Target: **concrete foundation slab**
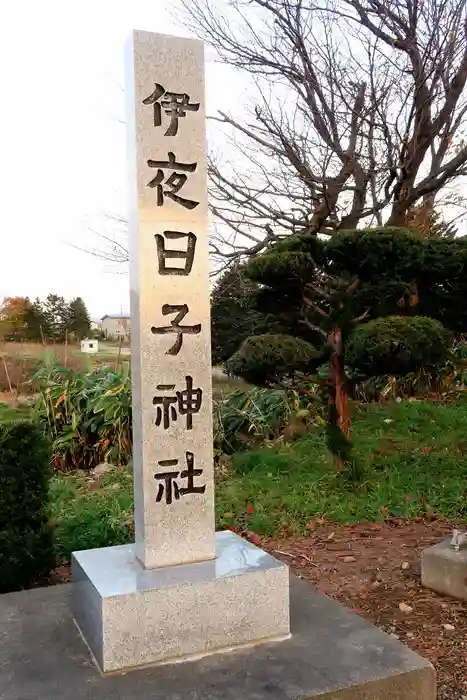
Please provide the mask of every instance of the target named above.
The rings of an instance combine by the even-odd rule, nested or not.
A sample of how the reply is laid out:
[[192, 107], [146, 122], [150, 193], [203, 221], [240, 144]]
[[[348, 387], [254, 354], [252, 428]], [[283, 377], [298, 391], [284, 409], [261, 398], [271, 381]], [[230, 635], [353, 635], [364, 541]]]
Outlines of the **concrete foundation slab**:
[[116, 675], [102, 676], [91, 661], [88, 652], [74, 624], [69, 610], [71, 585], [60, 586], [0, 596], [0, 699], [9, 700], [312, 700], [436, 700], [434, 671], [430, 664], [396, 640], [388, 636], [303, 582], [291, 579], [291, 615], [292, 637], [282, 642], [262, 644], [252, 648], [209, 656], [196, 661], [159, 666]]
[[422, 585], [435, 591], [462, 600], [467, 600], [467, 549], [454, 550], [450, 543], [450, 537], [439, 543], [424, 550], [421, 556], [421, 577]]
[[216, 532], [216, 560], [146, 570], [136, 557], [134, 545], [129, 545], [82, 551], [73, 553], [73, 613], [78, 626], [103, 673], [172, 660], [181, 660], [266, 640], [286, 639], [290, 633], [289, 610], [289, 568], [267, 553], [231, 532]]

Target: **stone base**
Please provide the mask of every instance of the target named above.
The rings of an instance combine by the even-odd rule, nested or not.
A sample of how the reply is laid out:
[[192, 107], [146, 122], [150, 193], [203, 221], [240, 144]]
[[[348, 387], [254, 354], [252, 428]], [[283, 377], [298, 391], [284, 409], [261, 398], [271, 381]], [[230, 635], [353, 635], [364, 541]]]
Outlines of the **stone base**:
[[421, 556], [421, 577], [422, 585], [435, 591], [462, 600], [467, 600], [467, 549], [454, 550], [450, 544], [451, 538], [448, 538], [442, 542], [424, 550]]
[[183, 664], [168, 664], [127, 673], [102, 676], [90, 661], [89, 653], [74, 624], [69, 610], [71, 585], [58, 586], [0, 596], [0, 699], [5, 700], [237, 700], [388, 700], [436, 700], [435, 672], [429, 663], [395, 639], [385, 634], [332, 600], [316, 592], [309, 584], [292, 577], [290, 591], [292, 636], [284, 642], [260, 644], [252, 648], [214, 655]]
[[73, 553], [73, 612], [75, 620], [99, 667], [105, 673], [151, 664], [189, 659], [266, 640], [279, 640], [289, 637], [289, 567], [231, 532], [216, 533], [216, 559], [198, 563], [146, 570], [135, 557], [134, 547], [129, 545], [77, 552]]

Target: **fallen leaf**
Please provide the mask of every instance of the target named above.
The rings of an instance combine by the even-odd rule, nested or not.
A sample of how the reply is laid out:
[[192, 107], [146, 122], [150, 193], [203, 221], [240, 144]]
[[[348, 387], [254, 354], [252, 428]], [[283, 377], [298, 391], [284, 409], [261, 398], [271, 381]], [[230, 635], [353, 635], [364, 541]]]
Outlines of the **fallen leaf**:
[[248, 538], [253, 545], [259, 546], [261, 543], [261, 538], [258, 534], [251, 532], [248, 533]]
[[356, 558], [353, 556], [346, 556], [343, 558], [343, 562], [346, 563], [356, 562]]
[[402, 602], [400, 603], [399, 604], [399, 608], [401, 611], [402, 612], [407, 613], [411, 613], [413, 610], [413, 608], [409, 605], [403, 602]]

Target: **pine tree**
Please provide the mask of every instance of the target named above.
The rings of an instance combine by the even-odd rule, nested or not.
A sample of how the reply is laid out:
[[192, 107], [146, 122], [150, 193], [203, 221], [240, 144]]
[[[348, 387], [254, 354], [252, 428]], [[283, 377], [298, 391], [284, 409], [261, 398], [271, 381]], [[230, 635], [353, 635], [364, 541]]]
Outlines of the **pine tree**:
[[[212, 360], [214, 364], [224, 363], [238, 348], [245, 339], [259, 332], [266, 332], [265, 317], [252, 308], [252, 296], [256, 287], [243, 273], [243, 266], [235, 265], [223, 272], [217, 280], [211, 293], [211, 326]], [[264, 326], [263, 331], [259, 330]]]
[[27, 336], [27, 340], [38, 341], [42, 341], [47, 335], [48, 328], [47, 327], [47, 322], [42, 303], [38, 297], [28, 309], [26, 314]]
[[47, 332], [46, 336], [56, 342], [62, 342], [65, 338], [69, 320], [69, 307], [62, 296], [54, 294], [49, 294], [46, 298], [43, 305], [43, 309]]
[[[358, 467], [352, 458], [348, 396], [352, 383], [384, 374], [383, 367], [389, 367], [393, 376], [403, 376], [424, 367], [435, 372], [445, 362], [450, 344], [450, 335], [441, 323], [449, 327], [446, 311], [452, 306], [453, 292], [467, 294], [467, 281], [462, 273], [463, 265], [451, 266], [456, 261], [467, 260], [467, 239], [427, 241], [407, 230], [386, 228], [339, 233], [328, 241], [310, 234], [295, 235], [272, 245], [265, 253], [250, 259], [244, 272], [256, 285], [254, 300], [258, 311], [269, 316], [272, 331], [247, 338], [227, 363], [228, 371], [256, 384], [291, 387], [306, 394], [312, 383], [321, 385], [323, 401], [328, 405], [327, 435], [329, 448], [340, 467], [358, 476]], [[435, 299], [428, 282], [442, 272], [453, 279], [449, 287], [439, 279]], [[459, 318], [459, 303], [455, 303], [457, 320], [467, 321], [467, 317]]]
[[81, 297], [77, 297], [71, 301], [68, 306], [68, 310], [67, 329], [68, 333], [73, 333], [78, 340], [88, 336], [90, 332], [91, 323], [89, 314], [84, 301]]

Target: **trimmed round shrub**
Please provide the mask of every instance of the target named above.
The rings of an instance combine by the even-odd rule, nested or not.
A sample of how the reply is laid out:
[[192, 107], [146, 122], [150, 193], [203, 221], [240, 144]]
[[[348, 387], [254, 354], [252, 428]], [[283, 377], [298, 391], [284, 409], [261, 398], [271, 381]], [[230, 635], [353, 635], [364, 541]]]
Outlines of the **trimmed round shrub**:
[[324, 243], [318, 236], [309, 234], [296, 234], [274, 244], [263, 254], [251, 257], [245, 269], [245, 274], [251, 280], [269, 286], [285, 285], [284, 289], [291, 285], [297, 285], [302, 289], [304, 280], [309, 280], [315, 277], [317, 264], [323, 259]]
[[253, 384], [263, 385], [277, 381], [286, 377], [292, 377], [297, 372], [307, 374], [316, 368], [318, 355], [313, 345], [299, 338], [287, 335], [275, 334], [265, 334], [248, 338], [226, 364], [226, 368], [229, 374], [238, 376]]
[[0, 594], [26, 588], [49, 573], [53, 567], [55, 562], [53, 538], [49, 520], [50, 447], [39, 426], [29, 421], [15, 423], [0, 423]]
[[340, 232], [329, 240], [326, 247], [327, 256], [335, 271], [356, 275], [363, 281], [369, 280], [376, 281], [379, 274], [386, 278], [396, 276], [401, 279], [410, 280], [414, 279], [422, 268], [425, 246], [423, 241], [408, 229], [392, 227], [381, 227], [379, 228]]
[[381, 375], [403, 376], [424, 367], [427, 371], [439, 369], [445, 362], [449, 354], [451, 339], [450, 333], [436, 320], [423, 316], [413, 317], [389, 316], [375, 319], [357, 328], [350, 334], [345, 347], [345, 362], [352, 372], [365, 377]]

